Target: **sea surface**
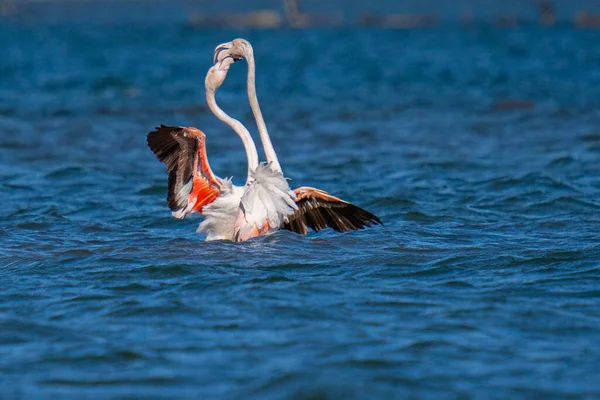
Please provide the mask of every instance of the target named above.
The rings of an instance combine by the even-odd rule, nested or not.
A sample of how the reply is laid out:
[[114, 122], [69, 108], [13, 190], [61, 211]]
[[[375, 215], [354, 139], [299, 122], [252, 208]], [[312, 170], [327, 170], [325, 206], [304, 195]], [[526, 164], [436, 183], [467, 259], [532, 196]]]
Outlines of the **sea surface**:
[[[237, 399], [497, 398], [600, 399], [600, 31], [528, 26], [513, 29], [449, 26], [408, 31], [344, 28], [289, 30], [206, 30], [180, 22], [156, 23], [26, 22], [4, 19], [0, 27], [0, 398]], [[286, 231], [243, 243], [207, 242], [195, 231], [201, 218], [173, 219], [166, 204], [167, 174], [146, 145], [146, 134], [159, 124], [197, 126], [206, 133], [211, 166], [217, 174], [243, 184], [246, 162], [240, 139], [210, 113], [204, 103], [203, 82], [216, 45], [242, 35], [256, 47], [258, 95], [280, 160], [292, 187], [315, 186], [378, 214], [385, 225], [345, 234], [325, 231], [303, 237]], [[245, 62], [235, 63], [217, 97], [222, 108], [256, 132], [245, 94]]]

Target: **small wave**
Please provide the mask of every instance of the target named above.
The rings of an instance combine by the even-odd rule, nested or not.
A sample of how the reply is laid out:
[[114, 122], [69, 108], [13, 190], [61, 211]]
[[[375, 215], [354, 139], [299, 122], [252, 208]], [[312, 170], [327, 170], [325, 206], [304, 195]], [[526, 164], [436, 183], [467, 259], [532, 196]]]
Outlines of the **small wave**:
[[395, 206], [400, 207], [406, 207], [415, 205], [417, 203], [413, 200], [408, 198], [400, 197], [389, 196], [385, 196], [372, 200], [365, 205], [365, 207], [382, 208], [391, 208]]
[[600, 144], [593, 144], [588, 146], [588, 150], [591, 152], [596, 152], [600, 153]]
[[81, 379], [71, 378], [61, 378], [41, 379], [39, 382], [43, 384], [77, 386], [91, 386], [89, 387], [105, 386], [140, 385], [138, 384], [149, 385], [171, 385], [177, 383], [183, 383], [182, 378], [169, 375], [164, 376], [156, 376], [121, 378], [100, 378], [91, 379], [82, 377]]
[[128, 81], [118, 76], [105, 76], [94, 81], [91, 86], [92, 90], [98, 92], [103, 91], [107, 89], [126, 89], [132, 86], [131, 82]]
[[94, 224], [89, 224], [83, 227], [82, 231], [86, 233], [100, 233], [109, 232], [113, 231], [113, 228], [112, 228], [107, 225], [96, 223]]
[[16, 140], [15, 139], [7, 138], [7, 139], [0, 141], [0, 148], [9, 149], [15, 149], [22, 150], [24, 149], [33, 148], [36, 144], [30, 141], [29, 142]]
[[256, 284], [263, 284], [278, 283], [283, 282], [296, 283], [297, 281], [298, 280], [288, 278], [288, 277], [281, 275], [270, 275], [265, 277], [255, 278], [250, 279], [247, 283]]
[[12, 191], [13, 190], [19, 190], [34, 191], [34, 187], [32, 186], [30, 186], [18, 184], [5, 183], [1, 186]]
[[590, 133], [581, 135], [580, 138], [585, 142], [596, 143], [600, 143], [600, 133], [594, 132], [596, 133]]
[[420, 340], [412, 342], [403, 346], [402, 345], [402, 349], [408, 349], [423, 350], [428, 349], [433, 347], [446, 346], [456, 346], [456, 344], [445, 340], [435, 339], [430, 339], [428, 340]]
[[441, 275], [449, 273], [453, 271], [452, 267], [443, 265], [444, 266], [435, 266], [416, 270], [411, 273], [405, 276], [423, 277], [427, 277]]
[[3, 106], [4, 107], [0, 107], [0, 116], [8, 117], [12, 117], [17, 115], [20, 110], [19, 109], [15, 107]]
[[45, 175], [45, 178], [51, 179], [72, 178], [81, 176], [84, 172], [83, 167], [79, 166], [67, 166], [65, 167], [61, 167], [50, 172]]
[[491, 110], [497, 112], [520, 111], [524, 111], [533, 110], [535, 107], [535, 102], [531, 100], [517, 99], [502, 99], [494, 102], [491, 106]]
[[135, 273], [142, 273], [159, 278], [170, 278], [182, 276], [188, 276], [197, 272], [197, 267], [192, 265], [178, 264], [172, 264], [168, 265], [153, 265], [145, 266], [135, 269]]
[[465, 281], [459, 280], [449, 280], [449, 281], [438, 283], [433, 286], [436, 286], [452, 288], [472, 288], [475, 286]]
[[68, 108], [50, 108], [52, 109], [47, 109], [45, 110], [45, 114], [50, 116], [53, 117], [71, 117], [76, 115], [76, 111], [74, 109]]
[[190, 312], [195, 313], [198, 311], [197, 306], [187, 304], [186, 302], [178, 301], [160, 301], [162, 302], [143, 300], [145, 301], [131, 300], [121, 302], [117, 305], [113, 305], [110, 309], [103, 311], [103, 315], [110, 317], [119, 318], [152, 317], [160, 317], [169, 316], [175, 314], [184, 314]]
[[521, 186], [526, 189], [540, 187], [540, 186], [555, 189], [577, 190], [574, 187], [551, 177], [538, 173], [534, 173], [532, 172], [519, 177], [509, 176], [497, 177], [473, 183], [476, 186], [484, 187], [493, 190], [497, 190], [508, 189]]
[[67, 257], [71, 257], [80, 258], [92, 256], [94, 254], [92, 251], [85, 249], [72, 249], [65, 251], [57, 253], [55, 254], [58, 256]]
[[446, 170], [462, 169], [467, 168], [477, 168], [478, 165], [474, 163], [468, 163], [464, 160], [426, 160], [418, 163], [418, 166], [423, 169]]
[[52, 223], [45, 223], [37, 222], [29, 221], [31, 222], [26, 222], [20, 223], [15, 225], [15, 228], [19, 229], [34, 230], [45, 230], [52, 227]]
[[561, 196], [545, 201], [537, 202], [528, 206], [527, 209], [530, 212], [550, 211], [563, 210], [563, 211], [573, 209], [574, 207], [579, 209], [583, 208], [585, 209], [596, 210], [600, 208], [600, 204], [597, 203], [590, 200], [584, 200], [580, 198], [572, 196]]
[[[165, 228], [177, 226], [181, 226], [182, 221], [176, 219], [171, 216], [166, 216], [164, 217], [156, 217], [149, 219], [145, 217], [142, 221], [144, 228]], [[199, 221], [199, 220], [195, 222], [196, 227]], [[194, 232], [196, 228], [193, 229]]]
[[167, 192], [167, 187], [166, 185], [162, 185], [158, 184], [160, 185], [152, 185], [138, 191], [137, 194], [142, 195], [156, 195], [160, 194], [165, 195]]
[[429, 223], [437, 222], [439, 221], [438, 217], [432, 216], [419, 211], [412, 211], [405, 213], [401, 214], [404, 219], [408, 221], [420, 222]]
[[567, 155], [567, 156], [558, 157], [551, 161], [547, 164], [547, 167], [565, 167], [575, 163], [577, 161], [571, 156]]
[[105, 294], [81, 294], [83, 295], [78, 295], [68, 298], [62, 300], [62, 302], [69, 303], [78, 303], [93, 302], [97, 302], [107, 300], [111, 300], [117, 298], [113, 295]]

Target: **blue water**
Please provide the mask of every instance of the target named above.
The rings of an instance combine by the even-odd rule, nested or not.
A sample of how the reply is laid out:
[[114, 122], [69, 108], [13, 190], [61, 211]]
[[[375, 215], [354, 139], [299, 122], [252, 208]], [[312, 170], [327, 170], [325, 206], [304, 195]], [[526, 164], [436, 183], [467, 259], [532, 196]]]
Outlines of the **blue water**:
[[[600, 32], [528, 27], [514, 30], [448, 27], [412, 31], [333, 29], [266, 31], [201, 30], [181, 24], [19, 24], [5, 21], [0, 30], [0, 398], [283, 398], [306, 399], [373, 398], [600, 398], [600, 90]], [[200, 219], [174, 220], [166, 205], [167, 178], [163, 167], [145, 145], [146, 133], [160, 123], [198, 126], [206, 132], [212, 168], [219, 175], [245, 180], [245, 161], [240, 140], [211, 115], [203, 103], [203, 82], [215, 45], [242, 35], [254, 44], [257, 56], [259, 97], [283, 168], [293, 187], [308, 185], [321, 188], [378, 214], [386, 225], [344, 235], [328, 231], [303, 237], [285, 231], [245, 243], [206, 242], [195, 231]], [[217, 97], [222, 107], [254, 130], [245, 95], [245, 63], [236, 63]]]

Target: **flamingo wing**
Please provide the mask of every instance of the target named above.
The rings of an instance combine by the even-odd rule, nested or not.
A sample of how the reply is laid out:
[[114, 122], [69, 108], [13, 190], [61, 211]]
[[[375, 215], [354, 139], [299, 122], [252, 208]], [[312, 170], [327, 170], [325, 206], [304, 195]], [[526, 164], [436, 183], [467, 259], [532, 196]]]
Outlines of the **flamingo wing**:
[[324, 191], [309, 187], [302, 187], [294, 190], [297, 197], [296, 202], [298, 208], [289, 218], [282, 228], [304, 235], [308, 234], [308, 227], [317, 232], [323, 229], [330, 227], [336, 231], [340, 232], [344, 232], [352, 230], [363, 229], [372, 225], [382, 225], [381, 220], [375, 215], [359, 207], [331, 195]]
[[147, 144], [159, 160], [165, 164], [169, 176], [168, 181], [168, 190], [167, 203], [174, 217], [182, 219], [189, 214], [202, 211], [202, 207], [214, 201], [220, 194], [220, 181], [213, 174], [208, 163], [205, 145], [206, 136], [199, 129], [188, 127], [174, 127], [162, 125], [147, 135]]

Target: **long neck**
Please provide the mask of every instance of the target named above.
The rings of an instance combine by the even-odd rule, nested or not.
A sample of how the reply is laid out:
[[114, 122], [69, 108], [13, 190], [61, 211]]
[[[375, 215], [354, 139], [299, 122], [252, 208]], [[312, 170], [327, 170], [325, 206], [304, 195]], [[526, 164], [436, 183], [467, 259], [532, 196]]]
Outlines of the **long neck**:
[[273, 147], [259, 104], [256, 93], [255, 78], [255, 64], [253, 54], [246, 56], [246, 58], [248, 65], [247, 88], [250, 105], [255, 118], [260, 137], [267, 160], [271, 165], [271, 169], [281, 171], [281, 167], [278, 161], [278, 159]]
[[251, 182], [251, 172], [255, 171], [258, 165], [258, 156], [256, 147], [252, 138], [248, 130], [237, 120], [228, 115], [217, 105], [215, 97], [215, 92], [210, 90], [206, 90], [206, 97], [209, 108], [217, 118], [231, 127], [241, 139], [243, 143], [246, 152], [248, 164], [247, 180], [246, 183]]

